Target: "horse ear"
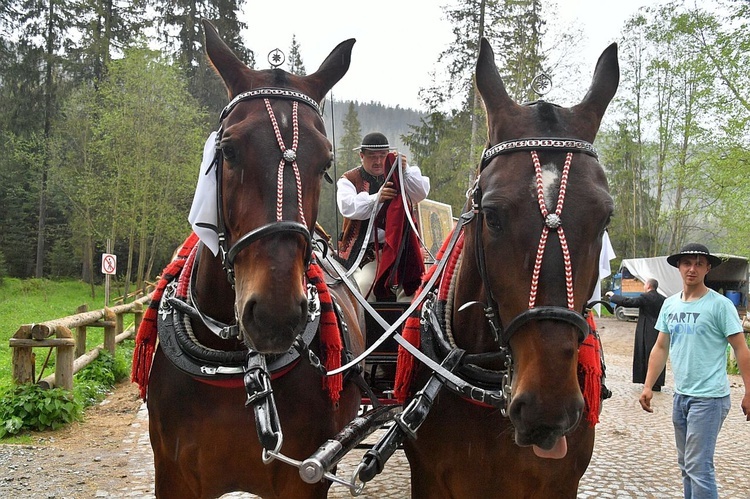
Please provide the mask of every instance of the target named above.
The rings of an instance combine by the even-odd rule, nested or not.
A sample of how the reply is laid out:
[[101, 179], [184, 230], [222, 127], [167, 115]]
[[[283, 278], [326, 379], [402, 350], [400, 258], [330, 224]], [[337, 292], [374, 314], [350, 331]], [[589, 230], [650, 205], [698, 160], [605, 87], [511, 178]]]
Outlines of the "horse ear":
[[313, 88], [310, 93], [310, 96], [320, 103], [331, 88], [345, 75], [349, 68], [351, 60], [351, 54], [353, 46], [356, 40], [353, 38], [342, 42], [334, 48], [315, 73], [308, 75], [305, 79], [312, 84]]
[[248, 78], [251, 78], [252, 70], [236, 56], [233, 52], [220, 37], [217, 29], [208, 20], [202, 19], [205, 37], [205, 44], [206, 52], [211, 63], [216, 71], [221, 77], [228, 91], [230, 99], [242, 90], [241, 86], [241, 82], [245, 82], [243, 87], [246, 87]]
[[573, 107], [574, 111], [579, 112], [596, 119], [596, 128], [593, 133], [596, 134], [602, 118], [610, 102], [614, 96], [618, 87], [620, 74], [617, 51], [617, 44], [613, 43], [606, 49], [599, 58], [595, 70], [591, 86], [581, 103]]
[[509, 106], [516, 105], [508, 94], [501, 78], [494, 59], [494, 53], [489, 42], [486, 38], [482, 37], [480, 47], [476, 69], [476, 86], [485, 104], [486, 109], [498, 110], [505, 109]]

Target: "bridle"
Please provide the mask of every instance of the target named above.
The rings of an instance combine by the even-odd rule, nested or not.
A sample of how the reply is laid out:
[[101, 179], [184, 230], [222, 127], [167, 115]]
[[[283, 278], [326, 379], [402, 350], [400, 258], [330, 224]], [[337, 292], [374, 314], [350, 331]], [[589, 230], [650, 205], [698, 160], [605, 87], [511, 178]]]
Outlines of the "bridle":
[[[565, 198], [568, 174], [574, 153], [584, 153], [598, 158], [596, 151], [591, 143], [577, 139], [557, 138], [528, 138], [502, 142], [486, 149], [483, 154], [479, 174], [472, 189], [469, 193], [477, 223], [475, 233], [475, 257], [485, 290], [486, 300], [484, 311], [495, 339], [502, 348], [508, 348], [511, 337], [525, 324], [534, 320], [555, 320], [569, 323], [577, 328], [579, 344], [585, 340], [589, 333], [589, 326], [584, 316], [577, 310], [574, 303], [572, 269], [569, 251], [562, 224], [561, 214]], [[483, 212], [481, 204], [482, 193], [479, 183], [481, 174], [493, 159], [500, 155], [516, 153], [529, 150], [535, 171], [538, 204], [545, 224], [540, 237], [531, 283], [528, 308], [519, 314], [504, 328], [497, 310], [497, 303], [492, 294], [482, 242]], [[555, 230], [560, 240], [565, 267], [567, 299], [567, 308], [556, 306], [536, 306], [536, 300], [539, 278], [548, 236], [550, 230]], [[554, 151], [567, 153], [560, 184], [557, 204], [553, 213], [549, 212], [544, 199], [541, 167], [537, 154], [538, 150]]]
[[[209, 170], [215, 166], [217, 181], [217, 228], [219, 251], [228, 280], [233, 287], [235, 282], [234, 263], [237, 255], [255, 241], [279, 233], [301, 234], [305, 241], [305, 268], [308, 269], [312, 256], [312, 239], [303, 213], [301, 180], [297, 160], [297, 152], [299, 141], [298, 103], [302, 103], [314, 109], [318, 115], [322, 116], [321, 108], [315, 100], [301, 92], [280, 88], [264, 87], [237, 94], [222, 111], [219, 119], [221, 126], [216, 138], [214, 160]], [[227, 230], [223, 210], [223, 188], [222, 184], [223, 156], [220, 144], [225, 119], [240, 102], [261, 98], [263, 99], [281, 154], [277, 176], [276, 221], [261, 226], [243, 235], [229, 248], [227, 239]], [[283, 220], [283, 192], [284, 170], [287, 165], [291, 166], [295, 179], [298, 210], [298, 221]], [[291, 148], [286, 146], [269, 99], [292, 100], [292, 131], [293, 135]]]

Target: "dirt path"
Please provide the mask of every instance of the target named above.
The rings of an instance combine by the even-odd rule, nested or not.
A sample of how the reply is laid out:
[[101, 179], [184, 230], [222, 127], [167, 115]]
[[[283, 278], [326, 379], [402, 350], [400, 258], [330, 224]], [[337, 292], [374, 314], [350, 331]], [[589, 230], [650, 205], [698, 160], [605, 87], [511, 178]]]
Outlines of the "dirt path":
[[[104, 402], [87, 410], [84, 421], [70, 425], [60, 431], [35, 433], [32, 437], [33, 444], [24, 446], [0, 444], [0, 498], [60, 499], [75, 498], [154, 497], [146, 493], [139, 494], [138, 490], [153, 490], [152, 471], [140, 477], [133, 469], [133, 460], [145, 460], [142, 456], [149, 453], [143, 412], [138, 418], [139, 409], [142, 405], [136, 386], [126, 382], [117, 386]], [[608, 371], [618, 376], [611, 381], [622, 384], [630, 405], [636, 404], [637, 387], [630, 382], [633, 337], [635, 322], [618, 322], [613, 319], [601, 319], [599, 323]], [[664, 442], [665, 448], [659, 451], [673, 459], [673, 446], [669, 430], [670, 423], [665, 418]], [[348, 497], [348, 492], [342, 488], [336, 488], [341, 497]], [[614, 409], [615, 402], [605, 402], [605, 410]], [[642, 417], [642, 411], [627, 409], [637, 417]], [[397, 475], [388, 475], [387, 479], [399, 481]], [[617, 422], [611, 417], [607, 417], [607, 423]], [[408, 470], [403, 478], [408, 484]], [[139, 489], [133, 487], [136, 483], [144, 486]], [[142, 468], [153, 466], [144, 462]], [[603, 425], [602, 436], [608, 429]]]

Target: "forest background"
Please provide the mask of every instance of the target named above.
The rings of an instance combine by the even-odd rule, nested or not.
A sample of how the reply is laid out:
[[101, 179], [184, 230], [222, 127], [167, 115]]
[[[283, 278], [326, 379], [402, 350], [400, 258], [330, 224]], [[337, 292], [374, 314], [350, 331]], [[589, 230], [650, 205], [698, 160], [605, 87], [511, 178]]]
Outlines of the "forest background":
[[[245, 0], [6, 0], [0, 6], [0, 277], [77, 277], [93, 284], [101, 279], [98, 262], [109, 240], [118, 259], [119, 280], [137, 287], [158, 273], [190, 230], [187, 220], [203, 145], [228, 97], [204, 57], [200, 18], [212, 19], [227, 42], [250, 67], [264, 68], [241, 36], [243, 24], [238, 17]], [[712, 250], [748, 256], [750, 231], [750, 134], [750, 72], [750, 3], [740, 0], [719, 0], [704, 8], [683, 0], [640, 9], [627, 22], [619, 38], [621, 85], [596, 142], [617, 208], [608, 232], [618, 256], [627, 258], [671, 253], [689, 240], [705, 241]], [[329, 137], [335, 139], [337, 175], [360, 162], [354, 149], [366, 132], [380, 129], [432, 179], [431, 199], [451, 204], [455, 214], [460, 213], [486, 139], [485, 116], [472, 80], [480, 36], [490, 39], [510, 95], [520, 102], [538, 99], [529, 89], [532, 78], [544, 71], [565, 92], [583, 97], [591, 75], [574, 74], [568, 54], [580, 39], [575, 30], [555, 28], [555, 4], [538, 0], [454, 0], [443, 7], [456, 39], [435, 60], [437, 70], [420, 92], [423, 109], [390, 108], [376, 102], [327, 102], [325, 108]], [[332, 235], [338, 232], [332, 187], [324, 184], [319, 221]], [[318, 67], [305, 68], [304, 51], [291, 32], [285, 69], [301, 75]]]

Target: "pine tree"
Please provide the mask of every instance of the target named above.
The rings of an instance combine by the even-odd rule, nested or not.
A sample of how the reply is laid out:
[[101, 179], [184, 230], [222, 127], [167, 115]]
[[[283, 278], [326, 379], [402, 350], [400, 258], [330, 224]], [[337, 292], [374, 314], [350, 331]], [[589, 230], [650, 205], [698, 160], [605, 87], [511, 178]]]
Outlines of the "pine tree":
[[336, 152], [336, 161], [337, 165], [342, 172], [356, 166], [360, 163], [358, 150], [354, 150], [361, 144], [362, 135], [361, 128], [354, 102], [350, 102], [343, 122], [344, 134], [340, 141], [340, 145]]
[[420, 164], [428, 175], [445, 177], [447, 171], [454, 177], [432, 184], [431, 197], [443, 200], [452, 200], [454, 210], [460, 210], [466, 189], [473, 181], [478, 156], [485, 141], [486, 133], [484, 112], [474, 88], [473, 79], [481, 37], [485, 37], [494, 45], [503, 42], [502, 49], [494, 51], [501, 56], [497, 63], [511, 96], [518, 100], [527, 100], [529, 84], [543, 65], [544, 56], [540, 50], [544, 24], [541, 17], [541, 0], [460, 0], [456, 5], [444, 11], [453, 28], [454, 40], [437, 60], [446, 69], [447, 77], [445, 81], [435, 80], [431, 87], [420, 90], [420, 97], [432, 113], [404, 139], [413, 150], [418, 149]]
[[289, 54], [289, 71], [290, 73], [302, 76], [306, 75], [306, 71], [301, 55], [300, 50], [300, 46], [296, 39], [295, 35], [293, 35], [290, 49]]
[[241, 32], [247, 25], [239, 20], [238, 15], [245, 0], [149, 0], [157, 14], [159, 34], [169, 53], [177, 60], [188, 80], [191, 94], [214, 115], [218, 115], [227, 102], [226, 91], [222, 82], [210, 66], [204, 52], [204, 36], [201, 29], [201, 19], [208, 19], [213, 23], [229, 47], [252, 69], [255, 65], [254, 53], [243, 44]]

